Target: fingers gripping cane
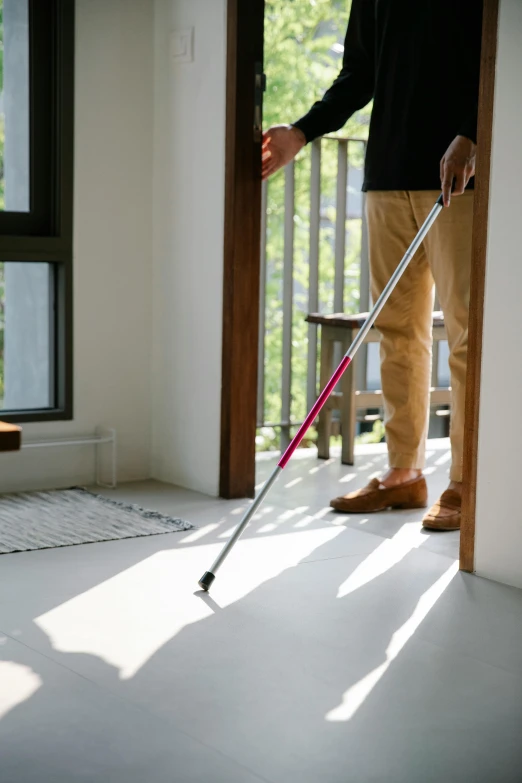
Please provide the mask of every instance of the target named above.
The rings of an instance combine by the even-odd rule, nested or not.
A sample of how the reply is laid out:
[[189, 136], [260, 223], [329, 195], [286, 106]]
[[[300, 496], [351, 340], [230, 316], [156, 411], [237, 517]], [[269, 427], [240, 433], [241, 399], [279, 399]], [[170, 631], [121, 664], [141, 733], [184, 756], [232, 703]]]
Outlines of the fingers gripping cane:
[[316, 418], [345, 371], [351, 363], [358, 349], [364, 342], [365, 338], [408, 265], [443, 208], [443, 195], [437, 201], [372, 309], [349, 349], [322, 392], [297, 433], [282, 456], [278, 464], [248, 509], [231, 537], [209, 570], [200, 578], [199, 585], [202, 590], [208, 591], [214, 580], [217, 572], [252, 518], [263, 502], [271, 488], [301, 442], [305, 434]]

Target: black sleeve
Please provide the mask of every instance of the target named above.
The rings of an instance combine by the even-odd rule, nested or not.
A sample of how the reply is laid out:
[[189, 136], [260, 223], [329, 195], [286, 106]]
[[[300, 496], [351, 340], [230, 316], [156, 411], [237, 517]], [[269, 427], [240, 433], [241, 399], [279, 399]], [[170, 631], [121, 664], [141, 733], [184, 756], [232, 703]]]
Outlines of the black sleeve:
[[464, 119], [459, 129], [458, 134], [471, 140], [475, 145], [477, 142], [478, 108], [478, 101], [471, 109], [468, 115]]
[[468, 14], [466, 19], [468, 40], [472, 43], [467, 62], [465, 88], [462, 92], [462, 117], [458, 131], [458, 135], [465, 136], [476, 144], [477, 137], [478, 112], [481, 56], [482, 22], [482, 3], [473, 14]]
[[353, 0], [344, 47], [343, 67], [333, 85], [325, 94], [321, 101], [317, 102], [305, 116], [293, 124], [302, 131], [308, 142], [327, 133], [340, 129], [354, 112], [366, 106], [373, 97], [375, 77], [375, 16], [374, 3], [367, 0]]

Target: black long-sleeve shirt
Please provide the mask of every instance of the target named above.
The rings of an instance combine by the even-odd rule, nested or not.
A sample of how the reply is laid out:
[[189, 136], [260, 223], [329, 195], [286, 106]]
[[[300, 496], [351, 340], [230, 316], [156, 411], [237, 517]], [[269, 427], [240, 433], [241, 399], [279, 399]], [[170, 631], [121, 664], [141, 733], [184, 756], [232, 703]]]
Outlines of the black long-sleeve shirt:
[[333, 85], [307, 115], [294, 124], [302, 131], [308, 141], [341, 128], [352, 114], [374, 99], [365, 166], [364, 190], [428, 190], [440, 188], [440, 161], [449, 145], [458, 134], [476, 140], [482, 19], [482, 0], [353, 0], [345, 44], [342, 70]]

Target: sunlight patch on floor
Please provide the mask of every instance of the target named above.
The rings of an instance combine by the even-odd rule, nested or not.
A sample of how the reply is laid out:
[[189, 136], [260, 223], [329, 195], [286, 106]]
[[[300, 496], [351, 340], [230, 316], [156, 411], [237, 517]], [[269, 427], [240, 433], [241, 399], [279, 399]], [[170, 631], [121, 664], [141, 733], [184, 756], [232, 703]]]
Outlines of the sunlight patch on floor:
[[[214, 560], [221, 547], [209, 544], [158, 552], [35, 619], [35, 624], [48, 636], [53, 649], [65, 653], [82, 653], [95, 656], [117, 669], [121, 680], [130, 679], [163, 647], [186, 627], [209, 617], [215, 610], [210, 602], [203, 601], [196, 582]], [[337, 529], [325, 528], [255, 538], [240, 541], [218, 576], [212, 594], [221, 608], [234, 603], [310, 555], [316, 549], [336, 537], [341, 531]]]
[[313, 467], [308, 471], [309, 475], [313, 475], [322, 470], [336, 461], [332, 458], [329, 458], [323, 462], [319, 465]]
[[294, 529], [300, 529], [304, 528], [313, 523], [314, 519], [315, 518], [311, 515], [307, 515], [294, 524]]
[[260, 529], [259, 527], [258, 533], [263, 534], [272, 532], [276, 530], [278, 526], [274, 523], [272, 522], [265, 525], [263, 525]]
[[[55, 649], [65, 653], [85, 653], [97, 656], [119, 670], [120, 680], [129, 679], [165, 644], [187, 625], [201, 620], [212, 614], [211, 609], [186, 591], [181, 592], [176, 573], [181, 557], [189, 561], [195, 548], [159, 552], [53, 609], [49, 612], [35, 619], [36, 624], [46, 633]], [[189, 583], [195, 587], [199, 573], [195, 569]], [[186, 566], [184, 571], [189, 582]]]
[[356, 470], [359, 472], [364, 472], [362, 471], [370, 470], [374, 465], [374, 463], [375, 462], [372, 461], [362, 464], [356, 466]]
[[298, 506], [297, 508], [291, 509], [286, 510], [278, 515], [277, 519], [282, 522], [288, 521], [294, 518], [294, 517], [302, 514], [308, 510], [308, 506]]
[[351, 481], [355, 478], [357, 474], [355, 473], [349, 473], [339, 479], [339, 483], [347, 483]]
[[[329, 506], [321, 509], [314, 514], [308, 514], [300, 520], [293, 525], [295, 529], [303, 528], [315, 521], [319, 521], [332, 512], [332, 508]], [[303, 507], [303, 513], [310, 508], [308, 507]]]
[[225, 540], [231, 537], [234, 532], [235, 531], [237, 526], [236, 525], [228, 529], [219, 535], [219, 539]]
[[289, 489], [295, 486], [300, 483], [303, 479], [302, 477], [297, 477], [299, 478], [294, 479], [286, 484], [284, 486], [285, 489]]
[[421, 545], [429, 537], [419, 530], [419, 524], [414, 522], [403, 525], [393, 538], [384, 540], [353, 572], [339, 588], [337, 598], [343, 598], [377, 578], [397, 564], [413, 549]]
[[29, 667], [11, 661], [3, 660], [0, 663], [0, 719], [17, 706], [30, 699], [33, 695], [42, 685], [42, 679]]
[[[259, 509], [254, 515], [251, 520], [251, 524], [257, 522], [263, 521], [268, 515], [272, 515], [274, 511], [274, 507], [270, 506], [264, 506]], [[236, 523], [231, 527], [219, 534], [219, 540], [225, 540], [231, 537], [231, 536], [235, 531], [241, 520], [239, 518]]]
[[408, 619], [392, 636], [386, 652], [386, 660], [379, 666], [348, 689], [344, 694], [340, 705], [326, 714], [325, 719], [330, 722], [340, 722], [349, 721], [368, 697], [381, 679], [391, 664], [397, 657], [422, 622], [458, 572], [459, 566], [457, 560], [446, 571], [420, 598], [413, 613]]
[[213, 523], [202, 527], [192, 532], [187, 536], [179, 540], [179, 544], [184, 544], [193, 543], [204, 537], [212, 532], [219, 527], [219, 523]]

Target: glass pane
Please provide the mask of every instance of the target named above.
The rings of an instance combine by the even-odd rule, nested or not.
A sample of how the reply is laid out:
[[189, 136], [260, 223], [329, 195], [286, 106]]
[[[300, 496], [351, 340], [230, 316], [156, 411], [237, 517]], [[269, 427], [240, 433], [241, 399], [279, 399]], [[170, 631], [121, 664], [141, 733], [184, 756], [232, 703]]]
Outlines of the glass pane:
[[0, 211], [28, 212], [30, 208], [29, 144], [29, 29], [28, 0], [0, 0]]
[[54, 290], [52, 265], [45, 263], [25, 263], [8, 262], [0, 264], [0, 410], [24, 410], [54, 408], [53, 355], [53, 338]]

